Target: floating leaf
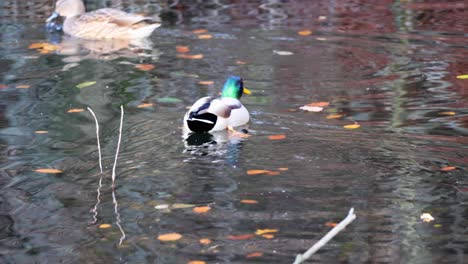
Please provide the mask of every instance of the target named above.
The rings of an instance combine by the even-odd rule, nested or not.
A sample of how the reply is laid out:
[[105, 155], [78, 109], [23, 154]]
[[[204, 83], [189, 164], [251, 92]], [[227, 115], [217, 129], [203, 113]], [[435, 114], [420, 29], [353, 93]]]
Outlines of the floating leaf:
[[28, 48], [29, 49], [38, 49], [42, 48], [45, 44], [46, 43], [33, 43], [29, 45]]
[[322, 15], [318, 17], [317, 20], [319, 21], [323, 21], [327, 20], [327, 17]]
[[240, 65], [244, 65], [248, 63], [247, 62], [239, 60], [238, 61], [237, 59], [236, 64]]
[[327, 119], [338, 119], [342, 117], [344, 115], [338, 114], [329, 114], [331, 115], [327, 115], [326, 118]]
[[186, 264], [206, 264], [206, 262], [201, 260], [193, 260], [191, 261], [190, 261]]
[[204, 57], [203, 54], [196, 54], [192, 55], [188, 54], [177, 54], [177, 58], [190, 59], [202, 59]]
[[182, 235], [177, 233], [167, 233], [169, 234], [165, 234], [159, 235], [157, 239], [161, 241], [166, 241], [164, 242], [171, 241], [176, 241], [182, 238]]
[[273, 140], [281, 140], [286, 138], [286, 135], [282, 134], [277, 134], [279, 135], [272, 135], [268, 136], [268, 139]]
[[246, 258], [254, 258], [263, 256], [263, 253], [261, 252], [252, 252], [254, 253], [250, 253], [246, 255]]
[[273, 50], [273, 53], [278, 55], [285, 56], [293, 55], [295, 53], [288, 51], [283, 51], [277, 50]]
[[240, 201], [241, 203], [248, 204], [258, 204], [258, 201], [256, 200], [248, 199], [244, 199]]
[[278, 231], [278, 229], [257, 229], [255, 233], [257, 235], [261, 235], [269, 233], [277, 233]]
[[214, 83], [214, 81], [199, 81], [198, 84], [203, 85], [213, 85]]
[[168, 209], [169, 207], [169, 205], [167, 204], [162, 204], [154, 206], [155, 209], [160, 210]]
[[4, 89], [9, 87], [3, 84], [0, 84], [0, 89]]
[[356, 123], [352, 124], [343, 126], [343, 128], [348, 129], [356, 129], [360, 127], [360, 125]]
[[214, 37], [210, 34], [200, 34], [202, 35], [198, 35], [198, 39], [211, 39]]
[[438, 228], [442, 227], [442, 224], [434, 224], [433, 226], [436, 228]]
[[204, 245], [208, 245], [212, 243], [211, 239], [205, 238], [201, 238], [199, 241], [200, 243]]
[[299, 108], [302, 110], [303, 110], [311, 112], [320, 112], [325, 108], [316, 106], [310, 106], [306, 105]]
[[171, 207], [174, 209], [182, 209], [195, 207], [195, 205], [194, 204], [190, 204], [176, 203], [177, 204], [173, 204]]
[[273, 176], [277, 175], [280, 175], [280, 172], [278, 171], [271, 171], [267, 172], [267, 175]]
[[420, 219], [424, 222], [432, 222], [434, 219], [430, 213], [423, 213], [420, 217]]
[[28, 89], [32, 86], [25, 84], [21, 84], [23, 85], [17, 85], [16, 88], [19, 89]]
[[144, 108], [151, 107], [154, 105], [151, 103], [144, 103], [140, 104], [136, 107], [139, 108]]
[[251, 238], [254, 237], [254, 234], [244, 234], [240, 235], [229, 235], [227, 238], [231, 240], [246, 240]]
[[462, 74], [464, 75], [459, 75], [455, 77], [458, 79], [468, 79], [468, 74]]
[[441, 168], [440, 169], [440, 170], [446, 172], [456, 170], [457, 168], [453, 166], [446, 166]]
[[265, 234], [261, 235], [261, 236], [267, 239], [273, 239], [274, 237], [274, 235], [272, 234]]
[[456, 114], [456, 112], [450, 111], [444, 111], [446, 112], [440, 112], [437, 114], [442, 115], [452, 116]]
[[107, 229], [112, 227], [111, 224], [102, 224], [98, 226], [100, 227], [98, 228], [103, 229]]
[[40, 169], [36, 169], [35, 171], [40, 173], [53, 174], [58, 174], [64, 172], [62, 171], [57, 169], [45, 168], [38, 168]]
[[45, 130], [38, 130], [34, 132], [37, 134], [46, 134], [49, 132]]
[[206, 29], [196, 29], [191, 31], [193, 32], [191, 33], [198, 34], [206, 33], [209, 31]]
[[69, 113], [77, 113], [85, 111], [84, 109], [78, 108], [74, 108], [70, 109], [66, 112]]
[[188, 46], [176, 46], [176, 51], [180, 53], [188, 53], [190, 50]]
[[80, 88], [79, 89], [94, 85], [95, 83], [96, 85], [96, 81], [88, 81], [81, 83], [76, 86], [76, 88]]
[[134, 68], [136, 68], [143, 71], [149, 71], [155, 68], [156, 67], [152, 64], [138, 64], [134, 66], [136, 67]]
[[290, 169], [286, 167], [281, 167], [277, 169], [280, 171], [287, 171]]
[[308, 106], [323, 107], [328, 107], [330, 103], [329, 102], [325, 102], [321, 101], [322, 102], [313, 102], [306, 105]]
[[303, 36], [307, 36], [312, 34], [312, 31], [310, 30], [301, 30], [303, 31], [299, 31], [298, 34], [299, 35]]
[[317, 37], [316, 40], [322, 41], [326, 41], [328, 39], [324, 37]]
[[193, 208], [193, 212], [197, 213], [198, 214], [206, 213], [211, 210], [211, 207], [207, 206], [199, 206], [201, 207], [197, 207]]
[[327, 222], [326, 221], [325, 226], [330, 227], [334, 227], [338, 225], [337, 223], [333, 222]]
[[263, 170], [255, 169], [253, 170], [249, 170], [248, 169], [247, 174], [250, 175], [265, 174], [271, 171], [267, 170]]
[[161, 103], [179, 103], [183, 101], [177, 98], [169, 97], [164, 97], [162, 98], [158, 98], [157, 101]]

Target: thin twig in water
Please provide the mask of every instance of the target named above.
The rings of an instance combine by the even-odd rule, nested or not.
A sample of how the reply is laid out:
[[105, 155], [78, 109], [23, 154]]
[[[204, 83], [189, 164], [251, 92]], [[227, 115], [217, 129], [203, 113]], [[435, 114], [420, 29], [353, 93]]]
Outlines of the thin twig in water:
[[98, 148], [99, 162], [100, 172], [102, 175], [103, 171], [102, 162], [101, 149], [100, 145], [99, 128], [99, 124], [96, 116], [92, 109], [89, 107], [87, 107], [88, 111], [90, 111], [95, 120], [96, 128], [97, 144]]
[[101, 192], [100, 191], [102, 187], [102, 183], [103, 175], [101, 172], [100, 176], [99, 183], [97, 190], [97, 194], [96, 199], [97, 201], [94, 207], [91, 211], [93, 212], [93, 222], [92, 220], [91, 224], [95, 224], [97, 221], [98, 212], [97, 210], [100, 203], [101, 202], [100, 199]]
[[97, 195], [96, 199], [97, 201], [95, 205], [91, 211], [93, 212], [93, 222], [90, 223], [94, 225], [97, 221], [98, 212], [97, 210], [100, 203], [100, 195], [101, 195], [100, 191], [102, 187], [103, 172], [102, 161], [99, 132], [99, 125], [98, 120], [93, 110], [89, 107], [87, 107], [88, 110], [92, 115], [95, 121], [96, 129], [97, 144], [99, 157], [100, 177], [98, 186], [97, 191]]
[[120, 108], [121, 110], [121, 117], [120, 121], [119, 134], [117, 147], [115, 157], [114, 163], [112, 171], [112, 187], [115, 187], [115, 173], [118, 157], [120, 146], [122, 134], [122, 130], [124, 113], [123, 107], [122, 104]]
[[119, 224], [121, 223], [120, 214], [118, 210], [118, 204], [115, 193], [115, 188], [112, 188], [112, 194], [114, 206], [114, 212], [116, 216], [116, 224], [120, 230], [121, 234], [122, 234], [119, 243], [119, 245], [121, 245], [123, 241], [126, 237], [126, 235], [121, 225]]
[[356, 218], [356, 215], [354, 214], [354, 210], [355, 209], [351, 208], [346, 218], [344, 219], [336, 226], [331, 230], [321, 239], [317, 242], [303, 254], [298, 254], [293, 264], [299, 264], [303, 262], [309, 258], [317, 251], [326, 244], [337, 234], [341, 231]]

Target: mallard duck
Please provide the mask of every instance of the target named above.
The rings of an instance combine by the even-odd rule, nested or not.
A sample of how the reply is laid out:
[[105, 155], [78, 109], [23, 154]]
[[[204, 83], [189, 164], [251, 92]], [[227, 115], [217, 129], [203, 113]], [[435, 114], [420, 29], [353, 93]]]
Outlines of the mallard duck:
[[82, 0], [57, 0], [54, 13], [46, 20], [48, 28], [56, 28], [56, 24], [53, 21], [59, 17], [65, 17], [63, 25], [63, 31], [72, 36], [85, 39], [136, 39], [148, 37], [160, 24], [155, 21], [154, 18], [128, 13], [115, 9], [109, 8], [105, 8], [86, 13], [84, 4]]
[[239, 99], [240, 99], [243, 93], [248, 94], [252, 94], [249, 90], [243, 86], [243, 79], [237, 76], [229, 76], [223, 87], [220, 98], [208, 97], [204, 97], [196, 101], [186, 114], [184, 118], [184, 129], [195, 132], [210, 132], [219, 131], [247, 124], [250, 118], [248, 110], [243, 106]]

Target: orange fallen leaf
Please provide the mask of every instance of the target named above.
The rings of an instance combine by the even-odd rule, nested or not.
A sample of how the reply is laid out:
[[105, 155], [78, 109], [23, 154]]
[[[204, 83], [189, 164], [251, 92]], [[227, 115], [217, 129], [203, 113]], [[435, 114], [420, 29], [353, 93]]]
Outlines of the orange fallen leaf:
[[169, 234], [165, 234], [159, 235], [157, 239], [161, 241], [176, 241], [182, 238], [182, 235], [177, 233], [167, 233]]
[[328, 102], [313, 102], [306, 105], [309, 106], [322, 107], [326, 107], [329, 106], [330, 103]]
[[273, 140], [281, 140], [286, 138], [286, 135], [282, 134], [277, 134], [279, 135], [272, 135], [268, 136], [268, 139]]
[[272, 234], [265, 234], [261, 235], [261, 236], [267, 239], [273, 239], [274, 237], [274, 235]]
[[186, 264], [206, 264], [206, 262], [205, 261], [197, 260], [193, 260], [191, 261], [190, 261]]
[[208, 30], [206, 29], [194, 29], [196, 30], [192, 30], [192, 33], [196, 34], [200, 34], [208, 32]]
[[208, 245], [211, 244], [212, 240], [211, 242], [211, 239], [205, 238], [201, 238], [199, 241], [200, 243], [204, 245]]
[[312, 106], [306, 105], [299, 108], [302, 110], [312, 112], [320, 112], [325, 108], [317, 106]]
[[101, 229], [104, 229], [111, 228], [111, 224], [103, 224], [99, 225], [100, 230]]
[[441, 171], [445, 171], [446, 172], [456, 170], [457, 168], [453, 166], [447, 166], [440, 168]]
[[21, 85], [17, 85], [16, 88], [19, 89], [27, 89], [31, 87], [30, 85], [23, 84]]
[[45, 44], [46, 43], [33, 43], [29, 45], [28, 48], [29, 49], [38, 49], [42, 48]]
[[199, 81], [198, 84], [203, 85], [213, 85], [214, 83], [214, 81]]
[[77, 108], [73, 108], [71, 109], [70, 109], [66, 112], [71, 113], [77, 113], [82, 112], [85, 110], [83, 109]]
[[271, 176], [280, 175], [280, 172], [278, 171], [270, 171], [266, 173], [266, 174]]
[[299, 31], [298, 34], [302, 36], [307, 36], [312, 34], [312, 31], [310, 30], [301, 30], [303, 31]]
[[62, 171], [57, 169], [45, 168], [38, 168], [40, 169], [36, 169], [35, 171], [40, 173], [53, 174], [58, 174], [64, 172]]
[[441, 115], [445, 115], [452, 116], [456, 114], [456, 112], [450, 111], [446, 111], [444, 112], [440, 112], [437, 114]]
[[136, 68], [143, 71], [149, 71], [155, 68], [155, 66], [151, 64], [138, 64], [134, 66], [136, 67], [134, 68]]
[[258, 204], [258, 201], [256, 200], [248, 199], [244, 199], [240, 201], [241, 203], [248, 204]]
[[278, 229], [257, 229], [255, 233], [257, 235], [261, 235], [269, 233], [277, 233], [278, 231]]
[[48, 132], [49, 131], [42, 130], [38, 130], [34, 132], [37, 134], [47, 134]]
[[201, 54], [196, 54], [192, 55], [188, 54], [177, 54], [177, 58], [190, 59], [202, 59], [203, 57], [203, 55]]
[[326, 118], [327, 119], [338, 119], [342, 117], [344, 115], [338, 114], [329, 114], [331, 115], [327, 115]]
[[236, 64], [240, 65], [244, 65], [248, 63], [247, 62], [239, 60], [238, 61], [237, 59]]
[[244, 234], [240, 235], [229, 235], [227, 238], [231, 240], [246, 240], [251, 238], [254, 237], [254, 234]]
[[282, 168], [278, 168], [278, 170], [283, 171], [287, 171], [290, 169], [286, 167], [280, 167]]
[[356, 123], [354, 124], [352, 124], [343, 126], [343, 128], [348, 129], [356, 129], [360, 127], [360, 125]]
[[202, 206], [198, 207], [194, 207], [193, 209], [193, 212], [200, 214], [202, 213], [206, 213], [211, 210], [211, 207], [207, 206]]
[[211, 39], [214, 37], [210, 34], [200, 34], [202, 35], [198, 35], [198, 39]]
[[190, 50], [188, 46], [178, 46], [180, 45], [176, 46], [176, 51], [180, 53], [188, 53]]
[[334, 227], [338, 225], [337, 223], [333, 222], [327, 222], [326, 221], [325, 226], [330, 227]]
[[250, 253], [246, 255], [246, 258], [254, 258], [263, 256], [263, 253], [261, 252], [252, 252], [254, 253]]
[[271, 171], [267, 170], [257, 170], [253, 169], [255, 170], [249, 170], [248, 169], [247, 174], [250, 175], [265, 174]]
[[153, 104], [151, 103], [144, 103], [140, 104], [136, 107], [139, 108], [145, 108], [153, 106]]

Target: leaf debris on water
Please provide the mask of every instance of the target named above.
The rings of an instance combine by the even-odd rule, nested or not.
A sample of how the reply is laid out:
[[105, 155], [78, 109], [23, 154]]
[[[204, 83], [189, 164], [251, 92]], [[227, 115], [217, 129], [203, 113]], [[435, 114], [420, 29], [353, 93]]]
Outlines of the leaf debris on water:
[[35, 171], [40, 173], [53, 174], [58, 174], [64, 172], [62, 171], [57, 169], [49, 168], [38, 168], [40, 169], [36, 169]]
[[182, 235], [178, 233], [169, 233], [165, 234], [159, 235], [157, 239], [164, 242], [169, 241], [176, 241], [182, 238]]
[[83, 82], [77, 85], [76, 84], [76, 88], [80, 88], [79, 89], [94, 85], [95, 83], [96, 85], [96, 81], [85, 81], [87, 82]]
[[287, 51], [277, 50], [273, 50], [273, 53], [281, 56], [289, 56], [294, 54], [293, 52]]
[[435, 220], [435, 218], [429, 213], [423, 213], [420, 217], [420, 219], [424, 222], [431, 222]]

